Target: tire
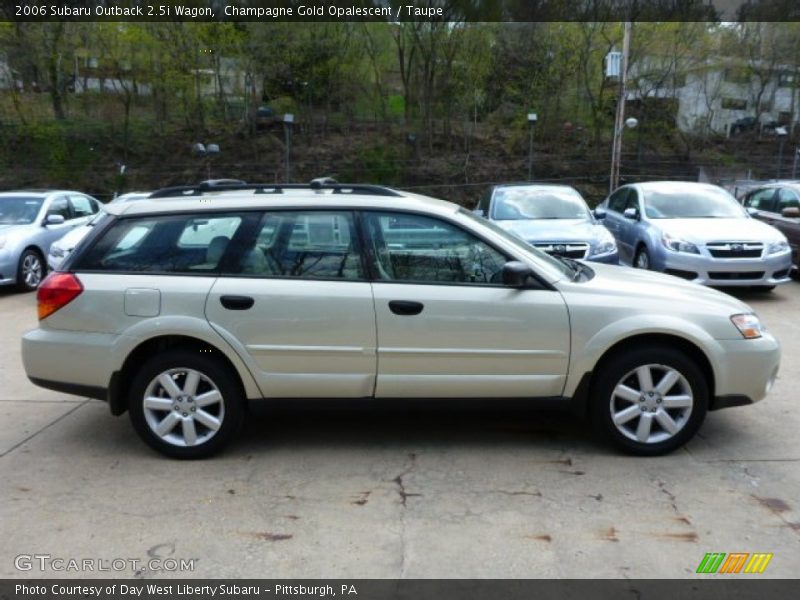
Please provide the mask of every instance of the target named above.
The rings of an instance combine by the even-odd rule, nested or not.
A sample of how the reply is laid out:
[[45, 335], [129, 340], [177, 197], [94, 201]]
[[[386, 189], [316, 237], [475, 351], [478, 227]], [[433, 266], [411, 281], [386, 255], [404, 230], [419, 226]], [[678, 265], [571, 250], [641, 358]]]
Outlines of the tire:
[[[242, 425], [245, 409], [245, 399], [240, 380], [230, 369], [212, 356], [200, 354], [198, 350], [185, 348], [166, 351], [148, 360], [137, 372], [130, 387], [128, 408], [133, 427], [145, 443], [166, 456], [181, 459], [197, 459], [211, 456], [219, 452], [232, 441]], [[176, 385], [169, 393], [162, 381], [173, 381]], [[191, 387], [190, 374], [196, 380], [194, 394], [187, 386]], [[158, 427], [165, 430], [159, 433]]]
[[47, 271], [46, 263], [39, 252], [35, 249], [29, 248], [24, 251], [20, 257], [17, 270], [17, 289], [22, 292], [28, 292], [35, 291], [45, 276]]
[[[693, 437], [702, 424], [708, 409], [709, 396], [708, 383], [701, 369], [684, 352], [668, 346], [657, 346], [648, 348], [637, 347], [620, 352], [599, 365], [599, 373], [592, 387], [590, 413], [595, 430], [614, 445], [628, 453], [641, 456], [654, 456], [668, 453], [680, 447]], [[639, 368], [648, 370], [652, 384], [640, 376]]]
[[633, 267], [646, 270], [650, 270], [652, 265], [649, 254], [645, 246], [641, 246], [637, 251], [634, 258]]

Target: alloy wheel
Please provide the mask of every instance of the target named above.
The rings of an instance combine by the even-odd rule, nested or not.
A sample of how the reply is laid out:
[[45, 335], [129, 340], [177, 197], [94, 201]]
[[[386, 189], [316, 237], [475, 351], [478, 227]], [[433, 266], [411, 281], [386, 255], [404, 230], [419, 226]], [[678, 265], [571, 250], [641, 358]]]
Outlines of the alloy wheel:
[[145, 419], [152, 432], [162, 440], [170, 445], [182, 447], [196, 446], [207, 442], [219, 431], [225, 417], [225, 404], [224, 399], [217, 385], [208, 377], [201, 372], [190, 368], [173, 368], [161, 373], [151, 380], [146, 389], [142, 399]]
[[694, 404], [694, 395], [686, 378], [678, 371], [670, 366], [658, 364], [648, 364], [636, 368], [622, 377], [612, 391], [609, 405], [611, 413], [612, 421], [619, 432], [629, 439], [644, 444], [656, 444], [672, 438], [682, 430], [689, 420]]
[[24, 282], [26, 286], [32, 289], [37, 287], [41, 283], [43, 271], [42, 262], [36, 254], [32, 253], [28, 253], [23, 257], [21, 271]]

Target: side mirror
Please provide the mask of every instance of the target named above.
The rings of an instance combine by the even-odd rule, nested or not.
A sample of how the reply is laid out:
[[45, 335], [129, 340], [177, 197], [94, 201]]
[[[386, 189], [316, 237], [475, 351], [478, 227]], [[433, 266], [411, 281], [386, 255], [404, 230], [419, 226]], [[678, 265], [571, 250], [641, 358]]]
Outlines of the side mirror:
[[44, 226], [53, 225], [59, 225], [64, 224], [65, 220], [64, 215], [52, 214], [48, 214], [45, 218], [43, 224]]
[[782, 209], [781, 214], [783, 217], [790, 218], [800, 218], [800, 208], [796, 207], [787, 207]]
[[594, 209], [593, 213], [594, 217], [598, 220], [602, 220], [606, 218], [607, 214], [607, 213], [605, 209], [606, 208], [598, 207]]
[[526, 285], [532, 273], [532, 269], [525, 263], [518, 261], [511, 261], [504, 264], [502, 271], [502, 280], [503, 284], [512, 287], [522, 287]]
[[758, 210], [752, 207], [749, 207], [746, 209], [748, 214], [753, 217], [757, 216], [761, 213]]
[[473, 210], [473, 214], [474, 214], [477, 216], [484, 217], [485, 215], [485, 211], [482, 209], [477, 208]]
[[623, 216], [628, 219], [635, 220], [639, 220], [640, 217], [638, 209], [634, 208], [628, 208], [624, 210]]

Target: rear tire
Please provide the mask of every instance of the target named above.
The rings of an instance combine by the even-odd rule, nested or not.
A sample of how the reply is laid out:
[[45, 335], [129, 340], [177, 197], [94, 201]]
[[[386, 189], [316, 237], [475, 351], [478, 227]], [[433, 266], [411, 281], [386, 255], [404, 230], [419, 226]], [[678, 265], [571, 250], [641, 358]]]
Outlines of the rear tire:
[[630, 348], [617, 354], [600, 364], [598, 375], [592, 386], [591, 417], [595, 430], [614, 445], [628, 453], [641, 456], [654, 456], [668, 453], [680, 447], [693, 437], [702, 424], [708, 409], [709, 393], [707, 380], [701, 369], [683, 352], [668, 346]]
[[245, 409], [244, 393], [237, 376], [218, 360], [188, 348], [167, 351], [148, 360], [137, 372], [130, 388], [128, 407], [131, 421], [136, 431], [145, 443], [166, 456], [182, 459], [195, 459], [209, 457], [219, 452], [231, 442], [242, 425]]
[[39, 252], [33, 248], [29, 248], [24, 251], [20, 257], [17, 272], [17, 289], [22, 292], [30, 292], [36, 290], [45, 276], [47, 271], [46, 263]]

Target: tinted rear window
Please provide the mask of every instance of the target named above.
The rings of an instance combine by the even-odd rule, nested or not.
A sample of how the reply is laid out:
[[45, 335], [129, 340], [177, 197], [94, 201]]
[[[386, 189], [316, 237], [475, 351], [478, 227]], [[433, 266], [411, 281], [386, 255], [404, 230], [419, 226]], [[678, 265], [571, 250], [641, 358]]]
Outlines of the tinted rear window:
[[243, 214], [210, 214], [206, 215], [176, 215], [117, 220], [102, 236], [84, 256], [80, 257], [74, 267], [79, 270], [148, 273], [209, 273], [217, 271], [225, 251], [242, 224]]

